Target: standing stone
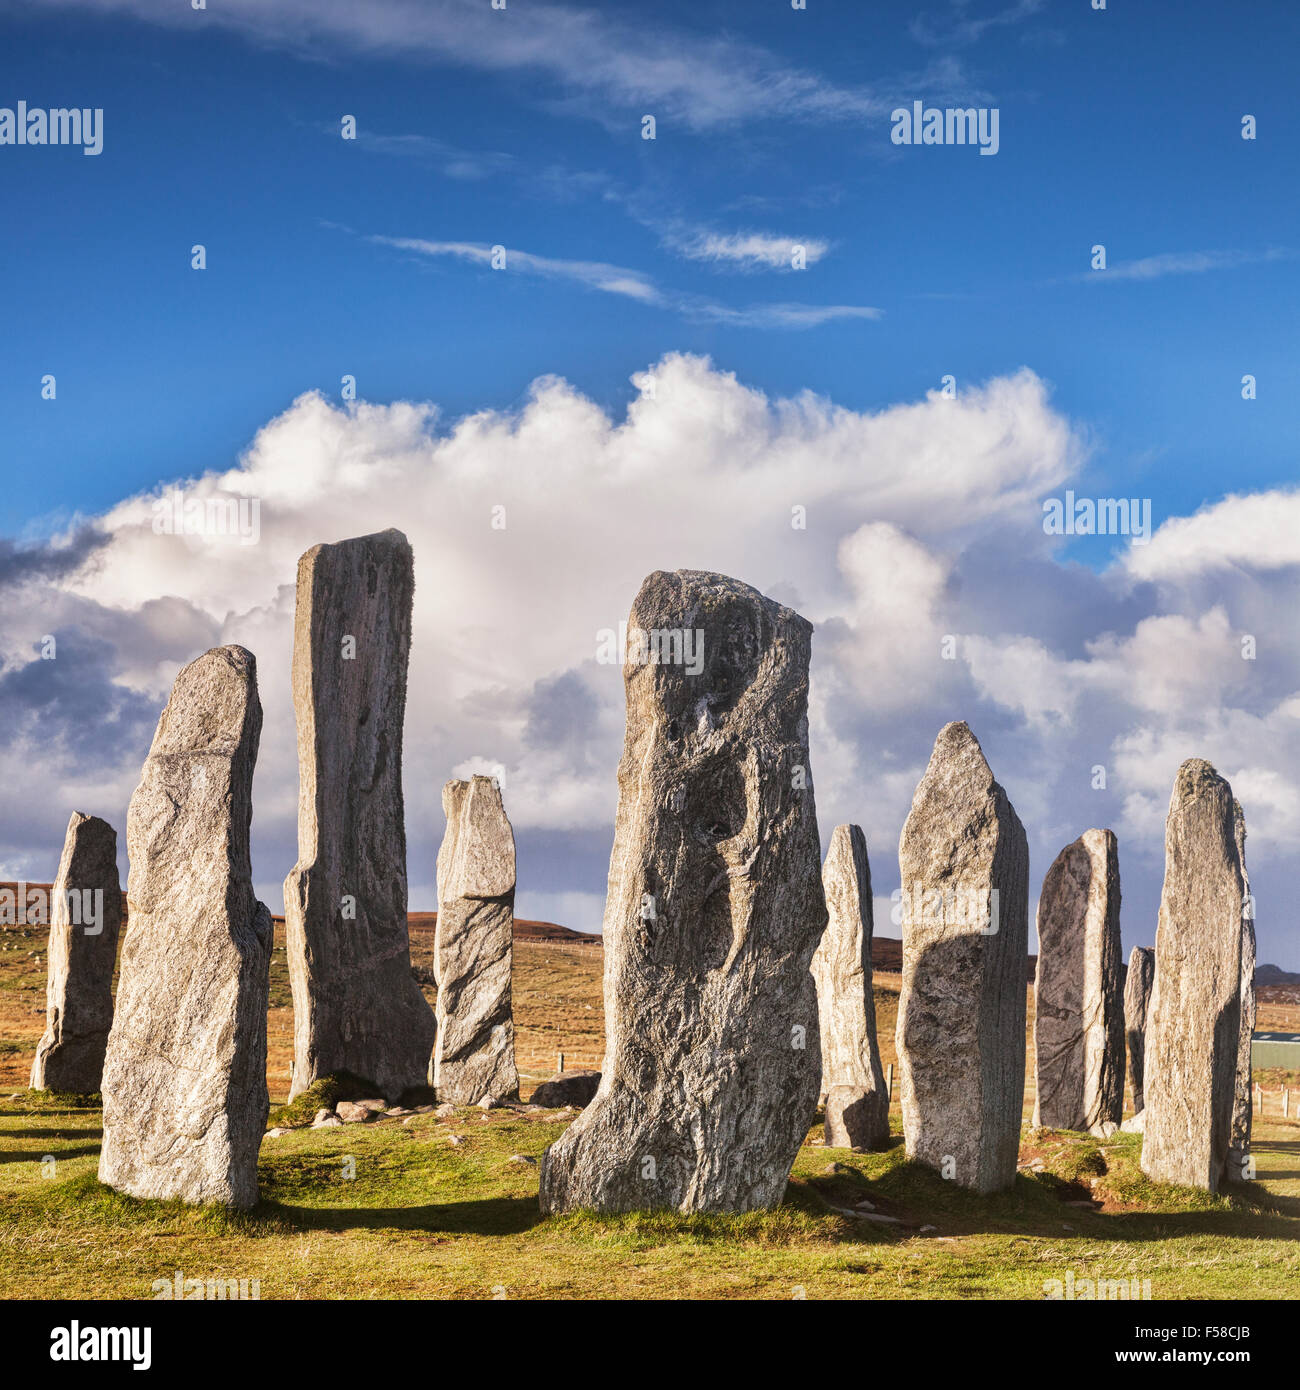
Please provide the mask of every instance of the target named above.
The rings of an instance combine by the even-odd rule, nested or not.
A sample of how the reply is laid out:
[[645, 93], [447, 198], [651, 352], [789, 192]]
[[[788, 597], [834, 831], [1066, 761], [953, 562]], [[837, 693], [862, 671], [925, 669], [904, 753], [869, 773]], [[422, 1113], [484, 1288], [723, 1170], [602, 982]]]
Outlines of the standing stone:
[[542, 1160], [541, 1209], [741, 1211], [770, 1207], [781, 1200], [796, 1153], [815, 1115], [821, 1075], [817, 1007], [810, 962], [826, 923], [808, 745], [807, 698], [812, 624], [744, 584], [717, 573], [681, 571], [649, 575], [631, 608], [624, 674], [627, 720], [604, 928], [606, 1052], [597, 1096]]
[[1183, 763], [1175, 780], [1166, 826], [1166, 868], [1156, 936], [1156, 971], [1146, 1036], [1145, 1123], [1141, 1167], [1153, 1179], [1216, 1192], [1224, 1178], [1228, 1158], [1240, 1036], [1242, 927], [1245, 890], [1234, 830], [1234, 805], [1230, 786], [1209, 763], [1194, 758]]
[[287, 953], [294, 1004], [295, 1054], [291, 1099], [327, 1075], [346, 1071], [392, 1100], [428, 1080], [435, 1028], [433, 1012], [411, 973], [407, 916], [407, 869], [401, 765], [414, 580], [412, 550], [401, 531], [391, 531], [313, 547], [299, 559], [293, 671], [300, 776], [298, 861], [284, 883]]
[[268, 1112], [266, 1077], [267, 1017], [272, 924], [268, 910], [254, 896], [250, 865], [251, 790], [262, 719], [253, 654], [236, 645], [211, 650], [179, 672], [128, 811], [129, 905], [116, 1006], [103, 1074], [104, 1132], [99, 1179], [134, 1196], [251, 1207], [258, 1197], [257, 1158]]
[[105, 1051], [113, 1017], [111, 986], [121, 919], [121, 891], [116, 859], [116, 833], [105, 820], [74, 811], [69, 822], [52, 897], [48, 953], [46, 1027], [37, 1048], [30, 1079], [31, 1089], [91, 1095], [100, 1090]]
[[1239, 802], [1234, 802], [1234, 840], [1237, 848], [1245, 895], [1242, 922], [1240, 1001], [1241, 1016], [1230, 1143], [1230, 1176], [1239, 1180], [1244, 1178], [1249, 1155], [1253, 1111], [1251, 1053], [1253, 1034], [1256, 1024], [1256, 995], [1255, 991], [1256, 939], [1253, 902], [1244, 855], [1246, 834], [1243, 810]]
[[899, 850], [903, 908], [903, 974], [896, 1037], [900, 1066], [900, 1089], [907, 1153], [964, 1187], [987, 1193], [1013, 1185], [1016, 1171], [1024, 1090], [1028, 907], [1027, 896], [1028, 852], [1026, 834], [1003, 788], [994, 779], [977, 740], [964, 722], [953, 722], [940, 732], [902, 833]]
[[889, 1105], [878, 1049], [872, 978], [873, 903], [866, 840], [858, 825], [840, 825], [834, 830], [822, 874], [828, 917], [827, 927], [811, 964], [817, 990], [825, 1109], [825, 1144], [837, 1147], [871, 1148], [881, 1146], [889, 1137]]
[[1129, 958], [1124, 993], [1124, 1014], [1129, 1066], [1135, 1115], [1144, 1110], [1145, 1038], [1150, 997], [1155, 975], [1155, 951], [1149, 948], [1134, 947]]
[[511, 990], [514, 897], [516, 881], [515, 842], [496, 781], [477, 775], [471, 781], [451, 780], [444, 787], [442, 800], [448, 826], [437, 858], [438, 910], [435, 938], [435, 972], [438, 984], [434, 1083], [439, 1101], [467, 1107], [487, 1097], [498, 1102], [517, 1098], [519, 1081], [515, 1058]]
[[1116, 836], [1109, 830], [1090, 829], [1060, 853], [1044, 878], [1036, 916], [1039, 947], [1035, 985], [1035, 1024], [1036, 1092], [1033, 1125], [1110, 1135], [1123, 1118], [1124, 1062], [1124, 1025], [1121, 985], [1120, 886]]

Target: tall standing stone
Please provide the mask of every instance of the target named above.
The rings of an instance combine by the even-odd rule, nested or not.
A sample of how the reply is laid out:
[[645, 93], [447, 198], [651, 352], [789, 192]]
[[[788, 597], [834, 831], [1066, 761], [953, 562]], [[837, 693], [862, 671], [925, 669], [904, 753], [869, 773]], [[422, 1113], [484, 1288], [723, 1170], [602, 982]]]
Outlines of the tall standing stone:
[[903, 908], [903, 976], [896, 1035], [907, 1155], [937, 1169], [963, 1187], [989, 1193], [1014, 1184], [1024, 1090], [1028, 901], [1028, 854], [1026, 834], [1003, 788], [995, 780], [974, 735], [963, 721], [941, 729], [903, 830], [899, 850]]
[[866, 839], [858, 825], [840, 825], [834, 830], [822, 874], [828, 917], [827, 927], [811, 963], [817, 991], [822, 1061], [822, 1089], [825, 1096], [825, 1142], [836, 1147], [873, 1148], [885, 1143], [889, 1134], [889, 1104], [878, 1048], [872, 978], [873, 905]]
[[100, 1181], [138, 1197], [250, 1207], [258, 1200], [257, 1159], [267, 1117], [266, 1038], [272, 923], [267, 909], [253, 894], [250, 861], [251, 790], [262, 719], [253, 654], [236, 645], [210, 650], [179, 672], [128, 811], [129, 918], [123, 944], [117, 1001], [103, 1074], [104, 1133], [99, 1170]]
[[116, 859], [116, 833], [105, 820], [74, 811], [70, 819], [53, 892], [47, 964], [46, 1029], [37, 1046], [30, 1082], [31, 1088], [89, 1095], [100, 1090], [105, 1051], [113, 1017], [112, 983], [121, 918], [121, 891]]
[[1129, 1067], [1135, 1115], [1144, 1110], [1145, 1040], [1150, 997], [1155, 975], [1155, 951], [1149, 948], [1134, 947], [1129, 957], [1124, 993], [1124, 1015]]
[[1057, 856], [1043, 882], [1036, 916], [1039, 947], [1035, 985], [1035, 1026], [1036, 1094], [1033, 1124], [1105, 1135], [1117, 1129], [1122, 1118], [1125, 1066], [1121, 979], [1120, 886], [1116, 837], [1110, 830], [1090, 829]]
[[627, 720], [604, 928], [606, 1052], [597, 1096], [542, 1160], [540, 1194], [542, 1210], [668, 1208], [683, 1211], [743, 1211], [780, 1202], [796, 1154], [815, 1113], [820, 1081], [818, 1017], [810, 963], [826, 922], [808, 747], [807, 698], [812, 624], [746, 585], [717, 573], [681, 571], [649, 575], [631, 608], [624, 674]]
[[435, 939], [435, 973], [438, 985], [434, 1081], [438, 1100], [461, 1106], [475, 1104], [487, 1097], [499, 1102], [517, 1097], [519, 1080], [515, 1058], [511, 990], [514, 897], [516, 882], [515, 842], [497, 782], [484, 775], [468, 780], [450, 780], [444, 787], [442, 800], [448, 826], [437, 858], [438, 910]]
[[1209, 763], [1194, 758], [1183, 763], [1175, 780], [1166, 825], [1166, 868], [1156, 936], [1156, 971], [1146, 1036], [1145, 1123], [1141, 1167], [1153, 1179], [1216, 1191], [1226, 1176], [1240, 1038], [1240, 988], [1244, 884], [1234, 830], [1234, 804], [1230, 786]]
[[294, 1002], [295, 1058], [291, 1097], [333, 1072], [351, 1072], [392, 1100], [428, 1079], [435, 1029], [433, 1013], [410, 969], [405, 834], [401, 766], [414, 581], [412, 551], [401, 531], [390, 531], [313, 547], [299, 559], [293, 673], [300, 779], [297, 863], [284, 882], [287, 954]]
[[1240, 802], [1234, 802], [1234, 837], [1241, 869], [1245, 894], [1242, 922], [1240, 1000], [1241, 1015], [1230, 1142], [1230, 1176], [1242, 1180], [1248, 1162], [1253, 1114], [1251, 1050], [1256, 1020], [1255, 970], [1256, 966], [1256, 941], [1254, 910], [1244, 852], [1246, 835], [1244, 815]]

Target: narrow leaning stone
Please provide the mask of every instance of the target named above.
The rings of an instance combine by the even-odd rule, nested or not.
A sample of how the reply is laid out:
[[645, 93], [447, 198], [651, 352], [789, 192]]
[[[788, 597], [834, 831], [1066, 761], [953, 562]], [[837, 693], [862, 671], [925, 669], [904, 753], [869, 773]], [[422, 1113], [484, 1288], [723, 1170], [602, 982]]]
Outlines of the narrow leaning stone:
[[1256, 940], [1254, 910], [1245, 858], [1246, 831], [1244, 813], [1239, 802], [1234, 802], [1234, 838], [1241, 868], [1245, 896], [1243, 909], [1240, 996], [1241, 1015], [1230, 1142], [1230, 1176], [1240, 1181], [1247, 1176], [1253, 1113], [1251, 1053], [1253, 1034], [1256, 1023], [1256, 994], [1255, 990]]
[[74, 811], [70, 819], [52, 896], [50, 937], [48, 947], [46, 1029], [37, 1047], [30, 1080], [31, 1089], [88, 1094], [100, 1091], [106, 1045], [113, 1018], [112, 982], [121, 920], [121, 891], [116, 859], [116, 833], [105, 820]]
[[453, 780], [444, 785], [442, 801], [448, 825], [437, 858], [438, 910], [435, 937], [435, 972], [438, 984], [434, 1083], [439, 1101], [459, 1106], [474, 1105], [486, 1097], [499, 1101], [517, 1098], [519, 1081], [515, 1058], [511, 990], [514, 897], [516, 882], [515, 841], [496, 781], [477, 775], [471, 781]]
[[774, 1206], [782, 1198], [794, 1159], [815, 1113], [821, 1075], [816, 996], [809, 966], [826, 921], [808, 748], [807, 702], [811, 623], [746, 585], [717, 573], [655, 572], [644, 583], [631, 609], [625, 681], [627, 722], [604, 927], [606, 1054], [596, 1098], [543, 1158], [539, 1188], [542, 1210], [668, 1208], [684, 1211], [741, 1211]]
[[435, 1028], [432, 1010], [411, 973], [407, 919], [407, 871], [401, 764], [414, 580], [412, 551], [402, 532], [389, 531], [312, 548], [299, 559], [293, 673], [300, 776], [298, 861], [285, 882], [287, 956], [294, 1002], [295, 1056], [291, 1098], [328, 1074], [348, 1071], [392, 1100], [428, 1079]]
[[907, 1153], [964, 1187], [987, 1193], [1012, 1186], [1016, 1174], [1024, 1085], [1028, 910], [1027, 893], [1028, 855], [1026, 834], [1003, 788], [994, 779], [975, 736], [964, 722], [953, 722], [940, 732], [902, 833], [899, 850], [903, 908], [903, 976], [896, 1035]]
[[1145, 1040], [1150, 997], [1155, 975], [1155, 953], [1151, 948], [1134, 947], [1129, 958], [1124, 994], [1124, 1013], [1129, 1067], [1135, 1115], [1144, 1110]]
[[103, 1072], [104, 1134], [99, 1171], [100, 1180], [133, 1196], [250, 1207], [258, 1200], [257, 1159], [267, 1117], [266, 1035], [272, 923], [267, 908], [254, 897], [250, 865], [251, 788], [262, 720], [253, 654], [238, 646], [212, 649], [179, 672], [128, 811], [129, 918], [123, 946], [116, 1008]]
[[811, 964], [817, 990], [822, 1060], [822, 1089], [825, 1095], [825, 1143], [835, 1147], [874, 1148], [886, 1142], [889, 1134], [888, 1100], [878, 1049], [872, 978], [873, 903], [867, 847], [862, 830], [856, 825], [839, 825], [833, 832], [822, 874], [828, 917], [827, 927]]
[[1122, 1120], [1124, 1081], [1124, 1026], [1121, 985], [1120, 885], [1116, 838], [1111, 830], [1090, 829], [1057, 856], [1043, 882], [1036, 916], [1039, 947], [1035, 985], [1035, 1029], [1036, 1095], [1033, 1124], [1109, 1136]]
[[1149, 1014], [1145, 1054], [1145, 1123], [1141, 1167], [1153, 1179], [1216, 1192], [1224, 1179], [1229, 1150], [1241, 1017], [1240, 986], [1244, 885], [1235, 837], [1231, 786], [1208, 763], [1195, 758], [1182, 764], [1175, 780], [1166, 826], [1166, 867], [1156, 937], [1156, 972]]

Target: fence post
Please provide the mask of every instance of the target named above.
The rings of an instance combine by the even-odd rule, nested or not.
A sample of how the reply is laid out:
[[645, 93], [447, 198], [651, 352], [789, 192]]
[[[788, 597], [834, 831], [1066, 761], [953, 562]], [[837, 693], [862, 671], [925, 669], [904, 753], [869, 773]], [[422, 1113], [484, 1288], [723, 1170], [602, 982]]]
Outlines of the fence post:
[[565, 1056], [562, 1050], [558, 1054], [557, 1073], [563, 1073], [565, 1069]]

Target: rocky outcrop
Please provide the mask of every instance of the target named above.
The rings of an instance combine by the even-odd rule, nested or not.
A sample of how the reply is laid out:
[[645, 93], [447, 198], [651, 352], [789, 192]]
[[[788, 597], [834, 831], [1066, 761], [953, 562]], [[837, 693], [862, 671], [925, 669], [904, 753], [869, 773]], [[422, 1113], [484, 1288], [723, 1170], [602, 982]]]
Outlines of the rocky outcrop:
[[285, 882], [287, 956], [294, 1001], [295, 1055], [291, 1099], [325, 1076], [346, 1071], [372, 1085], [390, 1099], [427, 1082], [435, 1030], [433, 1012], [410, 971], [407, 917], [407, 871], [401, 764], [414, 579], [411, 548], [402, 532], [392, 530], [312, 548], [299, 559], [293, 673], [300, 776], [298, 861]]
[[542, 1210], [668, 1208], [684, 1211], [743, 1211], [780, 1202], [794, 1158], [815, 1113], [821, 1075], [816, 994], [808, 966], [826, 923], [808, 748], [807, 701], [811, 625], [797, 614], [733, 579], [709, 572], [652, 573], [631, 608], [625, 678], [627, 722], [605, 921], [605, 1060], [597, 1096], [544, 1157], [539, 1180]]
[[443, 789], [446, 830], [437, 863], [439, 905], [435, 938], [435, 970], [438, 982], [434, 1084], [439, 1100], [459, 1106], [476, 1104], [487, 1096], [497, 1102], [517, 1098], [519, 1081], [515, 1058], [511, 987], [516, 845], [498, 785], [488, 776], [475, 776], [471, 781], [450, 780]]
[[116, 859], [116, 833], [105, 820], [74, 811], [69, 822], [57, 875], [51, 894], [51, 924], [47, 962], [46, 1027], [37, 1047], [30, 1080], [31, 1089], [86, 1094], [99, 1092], [108, 1037], [113, 1017], [112, 983], [121, 919], [121, 891]]
[[253, 655], [237, 645], [211, 650], [179, 672], [128, 812], [129, 920], [123, 944], [118, 993], [103, 1075], [104, 1132], [99, 1171], [100, 1180], [133, 1196], [250, 1207], [258, 1200], [257, 1159], [269, 1108], [266, 1081], [266, 1036], [272, 923], [268, 911], [253, 893], [249, 852], [252, 782], [262, 720]]
[[1014, 1184], [1024, 1090], [1028, 855], [1026, 834], [1003, 788], [994, 779], [977, 739], [963, 721], [941, 730], [902, 833], [899, 850], [902, 892], [903, 976], [896, 1035], [904, 1129], [908, 1154], [964, 1187], [988, 1193]]
[[1061, 851], [1042, 882], [1037, 915], [1039, 946], [1035, 992], [1036, 1096], [1033, 1125], [1103, 1134], [1112, 1133], [1122, 1119], [1125, 1066], [1121, 980], [1120, 889], [1116, 836], [1109, 830], [1092, 829]]
[[1166, 824], [1166, 865], [1156, 938], [1156, 972], [1149, 1013], [1145, 1052], [1145, 1124], [1141, 1166], [1151, 1178], [1215, 1192], [1223, 1182], [1228, 1158], [1240, 1038], [1242, 926], [1245, 889], [1234, 831], [1234, 805], [1230, 785], [1205, 761], [1193, 759], [1181, 765], [1175, 781]]
[[873, 1148], [882, 1145], [889, 1137], [889, 1104], [878, 1048], [872, 978], [873, 903], [867, 848], [862, 830], [857, 825], [840, 825], [834, 830], [822, 874], [829, 924], [811, 963], [817, 989], [822, 1061], [822, 1089], [825, 1095], [824, 1142], [836, 1147]]

